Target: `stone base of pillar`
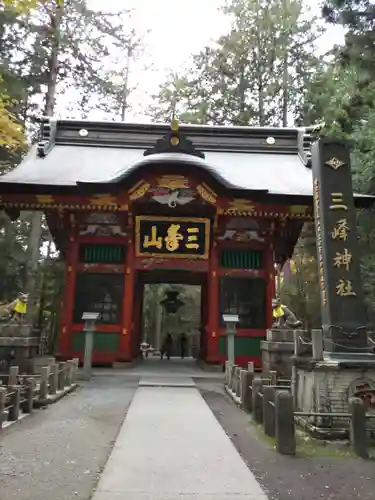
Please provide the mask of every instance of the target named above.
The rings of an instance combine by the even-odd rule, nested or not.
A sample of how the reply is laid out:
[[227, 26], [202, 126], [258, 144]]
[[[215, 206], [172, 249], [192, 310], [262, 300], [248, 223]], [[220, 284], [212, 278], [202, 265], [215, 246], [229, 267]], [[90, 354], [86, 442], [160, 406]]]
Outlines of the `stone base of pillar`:
[[20, 373], [33, 373], [33, 359], [37, 354], [39, 346], [39, 337], [35, 336], [35, 333], [31, 325], [21, 325], [14, 323], [0, 325], [0, 361], [3, 361], [10, 366], [18, 366], [20, 370]]
[[[317, 361], [310, 358], [295, 357], [293, 361], [296, 378], [294, 390], [295, 411], [313, 413], [349, 413], [349, 399], [354, 398], [359, 398], [363, 400], [368, 413], [375, 413], [375, 362], [366, 362], [357, 363], [345, 361], [341, 362], [330, 360]], [[323, 439], [333, 439], [348, 438], [351, 420], [339, 417], [298, 416], [298, 422], [315, 437]], [[375, 436], [375, 419], [367, 419], [367, 431]]]
[[[294, 337], [293, 330], [271, 329], [267, 331], [267, 336], [266, 340], [261, 342], [262, 360], [262, 371], [266, 374], [272, 371], [276, 371], [278, 376], [285, 378], [291, 378], [292, 374], [292, 358], [294, 354]], [[307, 337], [307, 332], [301, 331], [302, 335]]]

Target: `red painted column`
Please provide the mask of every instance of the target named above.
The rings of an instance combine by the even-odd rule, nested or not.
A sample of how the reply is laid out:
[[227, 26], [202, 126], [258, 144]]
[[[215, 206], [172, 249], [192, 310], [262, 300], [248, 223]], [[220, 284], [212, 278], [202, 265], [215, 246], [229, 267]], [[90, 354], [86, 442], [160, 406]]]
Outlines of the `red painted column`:
[[208, 293], [208, 324], [206, 329], [207, 339], [207, 356], [206, 361], [209, 363], [219, 363], [219, 279], [218, 270], [219, 266], [218, 255], [218, 250], [216, 242], [215, 240], [211, 249], [210, 256], [209, 270], [207, 291]]
[[[131, 337], [134, 333], [134, 287], [135, 260], [134, 249], [134, 244], [133, 237], [130, 237], [128, 243], [126, 255], [126, 266], [124, 280], [124, 292], [122, 306], [122, 325], [119, 346], [118, 360], [122, 361], [130, 361], [132, 357], [131, 343]], [[135, 300], [140, 300], [137, 296]]]
[[61, 330], [59, 340], [59, 356], [64, 359], [68, 359], [71, 354], [71, 347], [73, 331], [72, 332], [73, 318], [73, 312], [75, 300], [76, 274], [77, 272], [79, 244], [74, 230], [72, 230], [70, 238], [66, 260], [66, 282], [65, 293], [63, 301], [61, 324]]

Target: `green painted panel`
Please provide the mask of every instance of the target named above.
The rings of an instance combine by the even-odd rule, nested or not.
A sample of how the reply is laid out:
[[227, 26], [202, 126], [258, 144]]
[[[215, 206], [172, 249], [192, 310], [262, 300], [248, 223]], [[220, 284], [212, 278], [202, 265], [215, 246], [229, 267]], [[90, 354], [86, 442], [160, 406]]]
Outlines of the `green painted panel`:
[[220, 257], [220, 265], [222, 268], [233, 269], [251, 269], [258, 270], [263, 268], [263, 252], [254, 250], [250, 251], [246, 250], [230, 249], [222, 250]]
[[126, 248], [124, 245], [106, 244], [84, 244], [80, 246], [80, 262], [89, 263], [96, 263], [119, 264], [125, 264], [125, 258]]
[[[260, 345], [261, 341], [265, 340], [265, 337], [247, 337], [239, 336], [235, 338], [235, 356], [261, 356], [261, 352]], [[226, 336], [220, 336], [219, 341], [219, 351], [220, 355], [227, 356], [227, 340]]]
[[[120, 333], [106, 332], [94, 332], [94, 350], [101, 352], [117, 352], [119, 347]], [[72, 352], [84, 352], [84, 340], [85, 336], [84, 332], [74, 332], [72, 340]]]

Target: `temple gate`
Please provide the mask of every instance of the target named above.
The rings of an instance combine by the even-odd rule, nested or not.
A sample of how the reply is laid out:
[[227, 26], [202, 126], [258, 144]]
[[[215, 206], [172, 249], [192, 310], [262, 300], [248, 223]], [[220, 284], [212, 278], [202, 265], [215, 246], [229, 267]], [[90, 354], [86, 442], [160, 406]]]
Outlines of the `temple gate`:
[[[201, 358], [208, 363], [219, 364], [226, 360], [226, 338], [222, 315], [229, 311], [236, 311], [240, 318], [235, 346], [236, 362], [240, 365], [252, 360], [260, 368], [260, 344], [272, 322], [271, 300], [275, 293], [275, 269], [290, 258], [304, 223], [313, 220], [313, 185], [310, 161], [311, 136], [308, 129], [234, 127], [155, 125], [63, 120], [44, 120], [41, 131], [41, 140], [16, 169], [0, 178], [0, 207], [15, 219], [23, 209], [44, 211], [56, 245], [66, 263], [66, 289], [62, 306], [61, 327], [58, 354], [61, 359], [83, 356], [84, 337], [82, 315], [84, 311], [100, 312], [100, 318], [95, 335], [93, 362], [99, 364], [131, 360], [138, 356], [141, 339], [141, 314], [144, 284], [149, 283], [183, 283], [200, 285], [202, 292]], [[369, 203], [365, 196], [357, 200], [358, 205]]]

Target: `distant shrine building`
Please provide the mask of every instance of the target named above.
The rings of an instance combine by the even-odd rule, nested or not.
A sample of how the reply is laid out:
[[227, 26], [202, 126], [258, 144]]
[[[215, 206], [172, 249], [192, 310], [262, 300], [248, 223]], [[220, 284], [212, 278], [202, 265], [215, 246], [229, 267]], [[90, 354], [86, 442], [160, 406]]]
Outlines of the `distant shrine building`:
[[[202, 126], [155, 125], [65, 120], [45, 120], [41, 128], [41, 141], [13, 171], [0, 177], [0, 207], [14, 218], [23, 210], [35, 210], [44, 212], [57, 248], [66, 263], [66, 285], [62, 308], [58, 356], [62, 359], [84, 356], [83, 312], [100, 312], [95, 334], [93, 362], [98, 364], [128, 361], [138, 357], [142, 335], [142, 306], [145, 283], [195, 284], [201, 286], [201, 330], [199, 356], [208, 363], [217, 364], [226, 361], [226, 336], [222, 315], [231, 311], [240, 315], [235, 342], [236, 362], [242, 365], [251, 360], [260, 368], [261, 358], [260, 345], [272, 323], [272, 298], [275, 293], [275, 265], [282, 265], [290, 258], [304, 223], [313, 220], [313, 184], [310, 160], [311, 137], [308, 129]], [[356, 205], [363, 208], [373, 203], [370, 197], [357, 196]]]

